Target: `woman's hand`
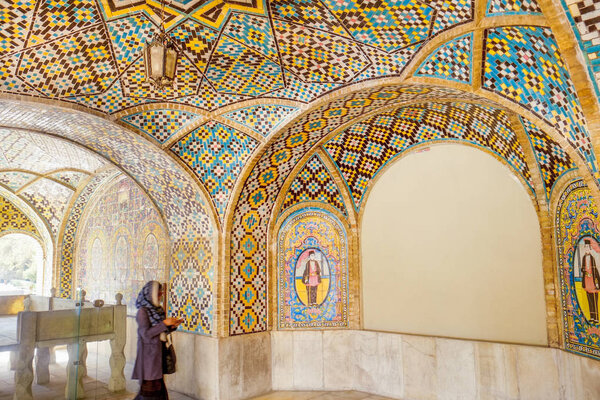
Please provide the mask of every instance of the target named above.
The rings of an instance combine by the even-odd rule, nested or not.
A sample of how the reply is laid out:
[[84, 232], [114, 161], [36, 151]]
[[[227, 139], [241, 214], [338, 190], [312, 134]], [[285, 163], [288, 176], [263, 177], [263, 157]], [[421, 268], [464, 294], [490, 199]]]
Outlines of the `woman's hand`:
[[168, 317], [163, 321], [164, 323], [167, 327], [177, 327], [185, 320], [176, 318], [170, 317]]

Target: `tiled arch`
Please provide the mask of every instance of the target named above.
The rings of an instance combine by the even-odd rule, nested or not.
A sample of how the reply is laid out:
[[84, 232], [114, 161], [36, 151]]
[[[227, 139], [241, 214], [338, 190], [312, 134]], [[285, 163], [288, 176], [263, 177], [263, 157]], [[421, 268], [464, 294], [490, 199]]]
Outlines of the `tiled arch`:
[[24, 128], [65, 138], [94, 151], [119, 166], [139, 183], [147, 192], [165, 218], [173, 245], [172, 250], [172, 265], [170, 273], [171, 294], [169, 308], [173, 314], [187, 316], [185, 330], [206, 334], [213, 334], [214, 284], [216, 233], [216, 224], [208, 200], [192, 178], [173, 160], [161, 150], [140, 136], [104, 119], [88, 114], [52, 106], [0, 99], [0, 126]]
[[[488, 99], [502, 99], [488, 93], [484, 99], [474, 94], [446, 87], [413, 84], [409, 85], [394, 85], [365, 89], [322, 103], [289, 124], [264, 147], [254, 163], [246, 167], [245, 179], [241, 180], [234, 197], [235, 201], [226, 222], [226, 232], [231, 233], [225, 239], [225, 246], [230, 250], [229, 261], [230, 287], [229, 326], [231, 335], [267, 330], [266, 319], [266, 275], [267, 255], [266, 246], [267, 228], [277, 196], [288, 175], [303, 156], [326, 136], [347, 126], [360, 116], [374, 113], [383, 108], [410, 102], [444, 99], [489, 104], [495, 104]], [[528, 111], [513, 105], [507, 108], [529, 115]], [[545, 130], [559, 136], [554, 130], [542, 121]], [[578, 166], [583, 166], [585, 162], [576, 156]], [[506, 109], [507, 101], [502, 101], [503, 106], [494, 106]], [[570, 148], [566, 151], [572, 155], [576, 152]], [[587, 180], [593, 180], [588, 173]]]

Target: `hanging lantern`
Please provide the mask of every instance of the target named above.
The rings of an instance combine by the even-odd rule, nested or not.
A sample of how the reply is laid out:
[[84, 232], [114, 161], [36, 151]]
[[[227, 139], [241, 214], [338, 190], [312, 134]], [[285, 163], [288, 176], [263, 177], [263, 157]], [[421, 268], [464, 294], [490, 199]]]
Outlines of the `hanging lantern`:
[[144, 58], [147, 81], [151, 82], [157, 89], [162, 89], [168, 87], [173, 87], [176, 74], [177, 64], [179, 55], [179, 51], [173, 40], [162, 30], [153, 37], [151, 42], [146, 44], [144, 50]]

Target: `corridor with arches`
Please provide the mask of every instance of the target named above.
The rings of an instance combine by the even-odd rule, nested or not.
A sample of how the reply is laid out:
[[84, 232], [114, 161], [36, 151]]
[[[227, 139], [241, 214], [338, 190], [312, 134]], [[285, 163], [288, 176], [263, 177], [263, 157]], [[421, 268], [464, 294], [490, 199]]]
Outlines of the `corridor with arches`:
[[[600, 398], [600, 215], [600, 126], [599, 4], [585, 0], [399, 0], [395, 1], [271, 0], [67, 0], [0, 1], [0, 241], [0, 339], [0, 355], [9, 368], [0, 378], [0, 397], [29, 399], [44, 395], [71, 398], [133, 398], [138, 383], [130, 379], [137, 350], [136, 298], [147, 281], [163, 282], [165, 315], [183, 320], [172, 336], [179, 368], [164, 378], [172, 398], [217, 399], [593, 399]], [[60, 340], [38, 326], [63, 315]], [[157, 39], [174, 50], [158, 62], [149, 51]], [[151, 60], [165, 67], [159, 84]], [[35, 339], [22, 332], [36, 318]]]

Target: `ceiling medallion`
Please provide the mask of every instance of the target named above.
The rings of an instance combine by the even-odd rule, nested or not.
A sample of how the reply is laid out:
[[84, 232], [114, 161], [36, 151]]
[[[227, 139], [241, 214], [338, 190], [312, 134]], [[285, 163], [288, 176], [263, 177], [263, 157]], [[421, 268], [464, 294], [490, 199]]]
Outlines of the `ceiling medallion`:
[[174, 40], [166, 34], [164, 27], [164, 1], [162, 1], [160, 32], [154, 35], [151, 41], [144, 46], [144, 61], [147, 81], [154, 85], [158, 89], [172, 88], [176, 77], [177, 64], [180, 51]]

